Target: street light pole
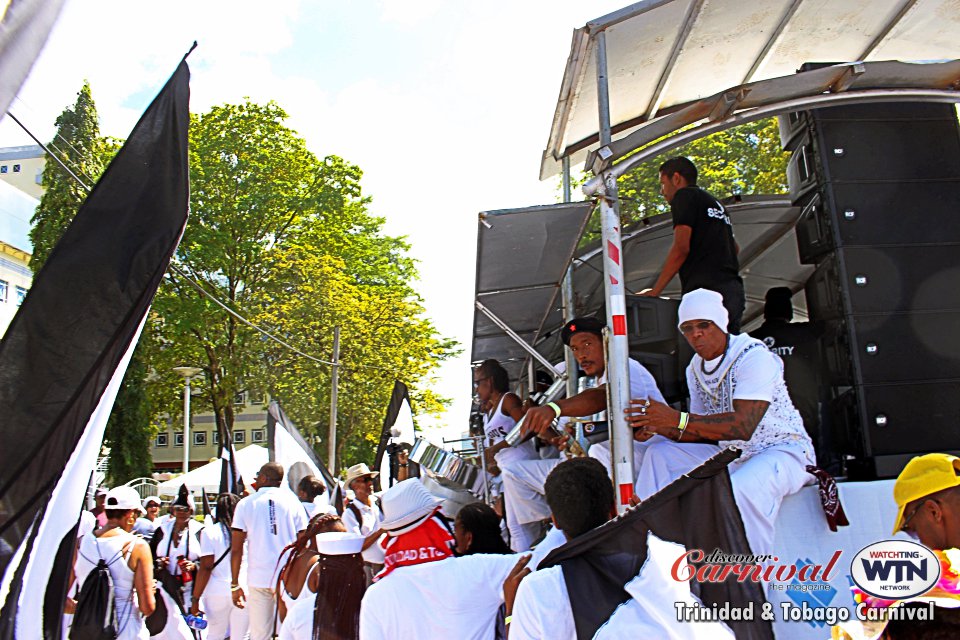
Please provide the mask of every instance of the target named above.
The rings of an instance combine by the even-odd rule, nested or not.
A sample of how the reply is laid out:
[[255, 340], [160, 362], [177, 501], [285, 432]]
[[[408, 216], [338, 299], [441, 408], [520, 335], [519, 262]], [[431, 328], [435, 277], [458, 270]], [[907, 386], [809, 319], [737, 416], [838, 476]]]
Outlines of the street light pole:
[[195, 367], [181, 366], [179, 367], [174, 367], [173, 371], [183, 377], [185, 381], [183, 404], [183, 439], [184, 437], [183, 470], [184, 474], [188, 473], [189, 469], [190, 426], [190, 406], [191, 384], [191, 379], [201, 373], [202, 369]]

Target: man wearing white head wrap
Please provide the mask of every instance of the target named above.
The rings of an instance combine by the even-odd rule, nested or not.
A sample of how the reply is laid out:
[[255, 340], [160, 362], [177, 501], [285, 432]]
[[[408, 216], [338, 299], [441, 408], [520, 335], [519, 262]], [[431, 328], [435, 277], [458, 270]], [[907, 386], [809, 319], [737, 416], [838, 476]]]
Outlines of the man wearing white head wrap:
[[[730, 466], [731, 482], [753, 553], [762, 554], [772, 551], [773, 525], [783, 497], [796, 492], [812, 478], [806, 471], [806, 466], [815, 464], [813, 445], [805, 430], [799, 413], [791, 402], [784, 382], [782, 361], [759, 341], [745, 334], [731, 335], [726, 332], [727, 312], [718, 293], [700, 288], [683, 296], [679, 311], [679, 329], [696, 353], [685, 371], [691, 396], [689, 415], [653, 400], [648, 403], [633, 401], [626, 412], [629, 422], [641, 438], [652, 432], [682, 443], [716, 443], [719, 447], [734, 446], [742, 450], [742, 456]], [[649, 446], [637, 480], [636, 493], [642, 499], [648, 497], [717, 452], [720, 448], [676, 446], [661, 447], [655, 442]]]

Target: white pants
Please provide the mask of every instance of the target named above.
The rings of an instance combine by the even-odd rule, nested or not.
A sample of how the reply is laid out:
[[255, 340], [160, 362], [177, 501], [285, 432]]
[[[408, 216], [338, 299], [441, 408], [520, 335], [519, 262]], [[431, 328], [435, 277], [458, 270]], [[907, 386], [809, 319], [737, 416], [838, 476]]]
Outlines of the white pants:
[[[508, 463], [500, 469], [505, 499], [506, 517], [511, 536], [511, 547], [513, 551], [520, 552], [528, 550], [534, 541], [533, 537], [539, 530], [539, 522], [550, 517], [551, 512], [546, 502], [544, 486], [546, 478], [555, 467], [567, 458], [563, 457], [558, 459], [532, 460], [520, 460]], [[590, 446], [589, 455], [602, 463], [611, 475], [611, 458], [609, 441]], [[656, 437], [644, 443], [634, 442], [634, 474], [641, 468], [645, 452], [650, 442], [656, 442]]]
[[227, 638], [234, 640], [244, 640], [248, 638], [249, 620], [249, 613], [246, 608], [242, 609], [234, 606], [231, 595], [217, 595], [211, 596], [205, 594], [201, 596], [202, 606], [208, 625], [206, 632], [207, 640], [223, 640]]
[[249, 612], [249, 640], [270, 640], [273, 636], [276, 608], [274, 589], [250, 587], [246, 593]]
[[[801, 453], [785, 448], [772, 448], [753, 455], [745, 461], [731, 466], [730, 475], [735, 500], [740, 512], [747, 540], [754, 554], [773, 553], [774, 523], [784, 497], [797, 492], [813, 478], [804, 469], [808, 463]], [[649, 447], [635, 487], [637, 496], [644, 499], [652, 495], [685, 473], [692, 470], [720, 451], [719, 447], [710, 444], [680, 443], [663, 440]]]

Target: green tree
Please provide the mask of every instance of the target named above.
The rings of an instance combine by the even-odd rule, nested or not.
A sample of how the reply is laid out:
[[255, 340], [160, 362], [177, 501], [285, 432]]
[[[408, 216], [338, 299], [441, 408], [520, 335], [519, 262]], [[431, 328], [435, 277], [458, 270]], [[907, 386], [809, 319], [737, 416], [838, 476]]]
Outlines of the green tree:
[[[658, 168], [668, 157], [687, 156], [696, 164], [699, 173], [698, 184], [720, 199], [737, 194], [778, 194], [787, 192], [786, 167], [790, 155], [781, 149], [777, 118], [756, 121], [700, 138], [660, 156], [646, 160], [618, 179], [618, 192], [621, 199], [621, 216], [624, 229], [628, 229], [644, 218], [669, 211], [669, 207], [660, 194]], [[589, 224], [583, 244], [599, 238], [599, 215], [595, 212]]]
[[[74, 105], [66, 108], [56, 120], [57, 133], [48, 146], [90, 189], [105, 168], [104, 143], [100, 135], [97, 112], [88, 81], [84, 83]], [[30, 236], [33, 248], [30, 264], [35, 274], [39, 272], [53, 248], [73, 219], [87, 195], [87, 190], [63, 169], [56, 161], [49, 159], [45, 165], [41, 182], [44, 192], [33, 218]]]
[[[247, 101], [242, 104], [217, 106], [191, 120], [191, 215], [174, 263], [208, 293], [307, 353], [330, 359], [333, 326], [343, 325], [343, 355], [356, 369], [378, 366], [387, 357], [392, 370], [411, 370], [418, 379], [439, 359], [428, 354], [443, 351], [433, 328], [425, 319], [411, 284], [417, 273], [403, 240], [381, 234], [383, 220], [370, 215], [360, 186], [361, 170], [336, 156], [319, 159], [306, 149], [303, 139], [283, 124], [287, 114], [275, 103], [260, 105]], [[329, 392], [329, 366], [310, 361], [268, 340], [197, 291], [190, 282], [173, 271], [164, 282], [153, 307], [157, 314], [151, 335], [152, 397], [165, 406], [175, 407], [175, 393], [183, 386], [169, 369], [185, 363], [204, 368], [208, 403], [227, 430], [234, 424], [233, 395], [243, 390], [266, 391], [279, 400], [294, 420], [309, 431], [326, 409]], [[360, 442], [378, 428], [386, 402], [377, 386], [386, 374], [370, 368], [363, 379], [379, 391], [372, 395], [362, 383], [351, 386], [351, 368], [345, 368], [340, 382], [356, 399], [343, 398], [345, 443]], [[397, 340], [403, 343], [381, 354], [372, 347], [354, 358], [361, 341], [373, 340], [374, 329], [355, 330], [354, 319], [364, 316], [356, 309], [380, 313], [409, 331], [376, 336], [383, 341]], [[424, 409], [434, 408], [440, 400], [428, 392], [421, 395]], [[420, 336], [429, 349], [406, 343]], [[365, 401], [363, 412], [351, 408]], [[393, 385], [392, 373], [384, 385]]]
[[[39, 272], [87, 196], [87, 187], [92, 188], [123, 141], [100, 137], [97, 113], [89, 82], [84, 82], [74, 105], [66, 108], [56, 120], [57, 132], [48, 146], [77, 177], [72, 176], [51, 158], [47, 161], [42, 176], [43, 195], [33, 218], [30, 236], [34, 249], [30, 264], [35, 274]], [[130, 362], [107, 425], [104, 441], [111, 453], [107, 469], [113, 485], [150, 473], [149, 443], [156, 431], [152, 423], [145, 385], [147, 370], [143, 348], [137, 348]]]

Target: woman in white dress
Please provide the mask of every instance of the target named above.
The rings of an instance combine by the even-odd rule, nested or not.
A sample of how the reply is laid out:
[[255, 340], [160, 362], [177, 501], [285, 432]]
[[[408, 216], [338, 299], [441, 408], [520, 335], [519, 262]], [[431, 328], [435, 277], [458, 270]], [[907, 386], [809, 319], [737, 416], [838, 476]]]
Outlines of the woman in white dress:
[[335, 514], [318, 514], [310, 520], [305, 530], [298, 535], [297, 540], [286, 548], [281, 555], [283, 567], [279, 575], [278, 593], [280, 597], [279, 602], [279, 614], [282, 622], [297, 601], [303, 598], [312, 598], [316, 592], [320, 555], [317, 549], [317, 535], [333, 532], [346, 533], [347, 529], [339, 516]]
[[[74, 569], [77, 582], [82, 587], [87, 577], [103, 558], [106, 562], [113, 581], [115, 605], [117, 616], [118, 640], [146, 640], [150, 637], [143, 620], [153, 612], [156, 606], [153, 588], [153, 572], [152, 557], [148, 545], [139, 537], [131, 533], [141, 508], [139, 495], [133, 488], [120, 486], [109, 491], [104, 504], [107, 521], [103, 527], [84, 536], [80, 542]], [[68, 600], [68, 609], [75, 607], [77, 602]]]
[[[171, 505], [174, 517], [163, 522], [156, 530], [150, 544], [158, 569], [164, 570], [174, 577], [174, 581], [159, 579], [166, 584], [173, 582], [179, 583], [184, 611], [189, 611], [192, 601], [193, 580], [197, 569], [200, 556], [200, 544], [198, 535], [203, 525], [193, 519], [193, 499], [186, 486], [182, 485], [177, 498]], [[170, 593], [177, 600], [178, 594]]]

